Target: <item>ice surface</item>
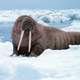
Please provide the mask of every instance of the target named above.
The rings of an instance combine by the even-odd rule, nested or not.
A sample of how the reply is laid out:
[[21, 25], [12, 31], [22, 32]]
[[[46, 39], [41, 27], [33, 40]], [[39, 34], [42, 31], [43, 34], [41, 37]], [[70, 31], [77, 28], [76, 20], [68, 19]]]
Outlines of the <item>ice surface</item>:
[[0, 42], [0, 80], [27, 80], [25, 79], [32, 80], [54, 80], [52, 79], [57, 80], [77, 80], [75, 79], [79, 80], [80, 78], [80, 46], [74, 45], [76, 46], [71, 46], [71, 48], [67, 50], [52, 50], [48, 49], [43, 52], [42, 55], [36, 58], [34, 57], [30, 58], [32, 57], [26, 58], [28, 57], [24, 57], [18, 56], [20, 57], [13, 56], [15, 57], [10, 57], [10, 54], [12, 54], [12, 44], [10, 42], [6, 42], [4, 43]]

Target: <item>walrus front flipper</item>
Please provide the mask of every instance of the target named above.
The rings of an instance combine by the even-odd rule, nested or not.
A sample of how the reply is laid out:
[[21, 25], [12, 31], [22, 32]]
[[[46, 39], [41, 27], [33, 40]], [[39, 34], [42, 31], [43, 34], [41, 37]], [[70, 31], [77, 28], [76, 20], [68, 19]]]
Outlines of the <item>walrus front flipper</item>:
[[42, 54], [43, 50], [44, 51], [43, 47], [39, 44], [38, 44], [34, 46], [31, 51], [31, 56], [40, 56], [38, 55]]
[[13, 53], [9, 56], [17, 55], [15, 56], [19, 56], [20, 55], [17, 50], [17, 47], [13, 45]]

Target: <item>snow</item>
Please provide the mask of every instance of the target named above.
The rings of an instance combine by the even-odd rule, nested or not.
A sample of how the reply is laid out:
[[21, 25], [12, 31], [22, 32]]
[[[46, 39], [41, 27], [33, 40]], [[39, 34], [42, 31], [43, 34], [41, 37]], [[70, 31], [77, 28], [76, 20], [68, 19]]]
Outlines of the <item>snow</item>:
[[[10, 41], [2, 42], [1, 36], [0, 38], [0, 80], [80, 80], [80, 45], [70, 45], [70, 48], [65, 50], [54, 50], [48, 49], [43, 52], [39, 57], [26, 57], [18, 56], [20, 57], [15, 56], [11, 57], [10, 55], [12, 54], [13, 46], [12, 48], [12, 43]], [[58, 10], [52, 11], [48, 10], [44, 11], [40, 10], [42, 11], [36, 11], [36, 13], [37, 14], [39, 15], [34, 15], [36, 14], [34, 13], [33, 14], [34, 16], [36, 20], [38, 19], [40, 23], [42, 23], [46, 25], [50, 25], [48, 24], [51, 22], [52, 24], [52, 19], [53, 19], [52, 17], [50, 18], [51, 15], [57, 15], [55, 14], [59, 15], [62, 14], [66, 16], [68, 16], [65, 18], [59, 18], [66, 22], [70, 18], [67, 18], [70, 13], [71, 14], [75, 14], [74, 13], [78, 16], [80, 13], [77, 12], [80, 12], [80, 10], [67, 10], [69, 11], [65, 10], [57, 11]], [[74, 19], [68, 27], [61, 28], [63, 29], [61, 30], [70, 31], [79, 31], [80, 33], [80, 21], [75, 19], [75, 21]], [[7, 13], [5, 13], [3, 12], [5, 11], [3, 11], [2, 15], [5, 14], [4, 15], [8, 13], [8, 12], [10, 12], [11, 13], [6, 16], [8, 16], [8, 18], [6, 19], [2, 19], [2, 18], [0, 19], [4, 21], [4, 22], [12, 19], [12, 21], [16, 19], [16, 17], [8, 19], [10, 16], [10, 14], [12, 14], [14, 15], [12, 16], [19, 16], [19, 14], [23, 11], [14, 11], [14, 13], [11, 11], [6, 11]], [[50, 21], [49, 23], [43, 23], [42, 21], [46, 15], [45, 15], [46, 13], [49, 20]], [[38, 18], [40, 14], [41, 15], [39, 19], [36, 17], [35, 16], [38, 16]], [[23, 10], [25, 12], [21, 13], [24, 14], [27, 12], [24, 10]], [[26, 13], [29, 14], [33, 12], [31, 12]], [[72, 12], [72, 13], [69, 12], [73, 11]], [[56, 22], [59, 23], [59, 21]], [[17, 12], [17, 15], [16, 14]]]
[[70, 26], [69, 25], [67, 29], [67, 27], [63, 28], [62, 29], [62, 30], [67, 31], [75, 31], [80, 32], [80, 21], [73, 21]]
[[16, 57], [12, 57], [8, 56], [12, 53], [12, 44], [10, 42], [6, 42], [4, 43], [0, 43], [0, 80], [27, 80], [25, 79], [30, 80], [54, 80], [52, 79], [57, 80], [77, 80], [75, 79], [79, 80], [80, 78], [80, 56], [79, 51], [80, 53], [80, 47], [79, 45], [71, 46], [71, 48], [67, 50], [52, 50], [48, 49], [44, 51], [42, 55], [36, 58], [34, 57], [30, 58], [32, 57], [26, 58], [28, 57], [20, 57], [22, 56]]
[[32, 16], [33, 17], [39, 21], [41, 20], [42, 21], [45, 23], [49, 24], [58, 23], [58, 24], [61, 23], [68, 23], [72, 21], [73, 20], [80, 20], [80, 9], [72, 9], [68, 10], [0, 10], [0, 22], [4, 22], [2, 21], [6, 22], [7, 21], [8, 22], [15, 21], [17, 17], [21, 15], [26, 15], [24, 14]]

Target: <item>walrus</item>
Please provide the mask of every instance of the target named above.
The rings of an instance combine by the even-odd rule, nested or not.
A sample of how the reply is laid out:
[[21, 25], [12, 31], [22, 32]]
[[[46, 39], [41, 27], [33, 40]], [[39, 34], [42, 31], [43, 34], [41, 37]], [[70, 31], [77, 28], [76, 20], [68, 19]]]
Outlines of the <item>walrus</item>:
[[16, 54], [16, 56], [22, 55], [23, 56], [37, 56], [41, 55], [44, 50], [47, 49], [59, 50], [64, 49], [68, 49], [70, 44], [73, 45], [78, 44], [76, 45], [80, 44], [80, 32], [66, 32], [62, 30], [52, 27], [45, 26], [41, 24], [34, 20], [31, 16], [23, 15], [21, 16], [19, 16], [16, 20], [13, 27], [12, 32], [12, 39], [13, 49], [13, 53], [12, 55]]

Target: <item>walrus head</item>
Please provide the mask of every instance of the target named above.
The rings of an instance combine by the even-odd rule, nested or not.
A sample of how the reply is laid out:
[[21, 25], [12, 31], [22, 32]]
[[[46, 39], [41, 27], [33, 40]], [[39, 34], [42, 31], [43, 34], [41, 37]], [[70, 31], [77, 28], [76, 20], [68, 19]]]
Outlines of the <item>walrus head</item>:
[[19, 43], [17, 48], [18, 52], [21, 45], [22, 40], [23, 38], [24, 32], [28, 32], [29, 34], [28, 41], [29, 39], [28, 48], [28, 52], [30, 52], [31, 46], [31, 32], [33, 29], [36, 23], [34, 19], [33, 21], [33, 18], [29, 16], [25, 16], [22, 21], [21, 26], [22, 29], [20, 38]]
[[22, 30], [27, 31], [31, 31], [35, 25], [35, 20], [33, 20], [33, 18], [29, 16], [28, 16], [24, 17], [24, 19], [22, 21], [22, 27], [21, 25], [22, 29]]

